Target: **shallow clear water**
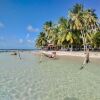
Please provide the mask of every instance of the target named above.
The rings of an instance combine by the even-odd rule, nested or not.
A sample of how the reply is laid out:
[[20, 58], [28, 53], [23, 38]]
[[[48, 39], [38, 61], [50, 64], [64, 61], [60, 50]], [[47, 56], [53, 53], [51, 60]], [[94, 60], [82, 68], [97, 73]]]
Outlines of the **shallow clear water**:
[[0, 100], [100, 100], [100, 59], [91, 59], [91, 63], [88, 64], [83, 70], [79, 70], [83, 61], [83, 58], [75, 57], [59, 57], [57, 58], [59, 59], [55, 60], [44, 58], [42, 59], [42, 63], [39, 63], [39, 61], [40, 57], [27, 52], [28, 53], [21, 53], [22, 60], [21, 61], [18, 57], [10, 55], [10, 53], [0, 53]]

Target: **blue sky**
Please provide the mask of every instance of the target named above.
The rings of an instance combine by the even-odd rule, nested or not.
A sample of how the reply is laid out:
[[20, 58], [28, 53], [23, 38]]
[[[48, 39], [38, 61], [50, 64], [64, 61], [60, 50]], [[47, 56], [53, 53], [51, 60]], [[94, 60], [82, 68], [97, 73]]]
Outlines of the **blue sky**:
[[98, 16], [100, 19], [100, 0], [0, 0], [0, 49], [9, 49], [13, 48], [13, 49], [17, 48], [22, 49], [20, 48], [28, 49], [32, 49], [34, 48], [35, 40], [42, 28], [42, 26], [45, 21], [50, 21], [50, 20], [56, 23], [58, 19], [62, 16], [63, 16], [67, 17], [67, 13], [72, 7], [75, 3], [80, 3], [84, 4], [85, 8], [93, 8], [95, 9]]

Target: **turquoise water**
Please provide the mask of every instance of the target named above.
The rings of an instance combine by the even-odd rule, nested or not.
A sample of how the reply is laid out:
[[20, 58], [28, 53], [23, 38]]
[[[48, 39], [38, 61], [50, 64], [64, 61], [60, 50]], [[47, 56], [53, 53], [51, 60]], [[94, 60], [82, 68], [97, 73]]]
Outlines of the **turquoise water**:
[[55, 60], [44, 58], [42, 59], [42, 63], [39, 63], [40, 56], [36, 56], [29, 52], [26, 53], [21, 53], [22, 60], [21, 61], [18, 57], [10, 55], [10, 53], [0, 53], [0, 100], [100, 100], [100, 59], [91, 59], [91, 63], [88, 64], [83, 70], [79, 70], [80, 67], [83, 61], [83, 58], [75, 57], [59, 57], [57, 58], [59, 59]]

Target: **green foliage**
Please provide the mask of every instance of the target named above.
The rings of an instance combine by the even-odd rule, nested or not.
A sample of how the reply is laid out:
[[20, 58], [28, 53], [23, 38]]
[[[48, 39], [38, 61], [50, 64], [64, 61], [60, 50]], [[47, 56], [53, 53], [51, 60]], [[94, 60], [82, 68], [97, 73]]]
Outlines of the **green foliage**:
[[100, 47], [100, 32], [97, 32], [93, 37], [92, 39], [94, 47]]
[[[59, 46], [66, 47], [70, 45], [72, 48], [73, 46], [71, 45], [93, 45], [97, 47], [99, 47], [100, 41], [100, 31], [99, 33], [100, 27], [100, 22], [98, 22], [98, 18], [96, 14], [95, 15], [95, 10], [91, 9], [84, 9], [84, 6], [81, 4], [78, 4], [74, 5], [72, 9], [71, 9], [69, 13], [69, 17], [67, 18], [61, 17], [58, 22], [57, 24], [54, 24], [50, 21], [45, 22], [43, 26], [43, 32], [40, 32], [40, 34], [38, 38], [37, 37], [36, 46], [40, 48], [41, 48], [45, 46], [49, 43], [51, 43], [55, 45], [55, 46]], [[97, 34], [94, 34], [95, 33]]]
[[47, 39], [45, 35], [45, 33], [41, 32], [40, 33], [40, 34], [37, 39], [36, 42], [36, 47], [41, 48], [47, 44]]

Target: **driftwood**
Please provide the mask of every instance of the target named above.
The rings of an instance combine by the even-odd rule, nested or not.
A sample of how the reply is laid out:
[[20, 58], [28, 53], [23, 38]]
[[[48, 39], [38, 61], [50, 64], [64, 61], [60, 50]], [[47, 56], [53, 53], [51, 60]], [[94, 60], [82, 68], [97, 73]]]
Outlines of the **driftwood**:
[[85, 58], [82, 65], [80, 69], [83, 69], [87, 63], [88, 64], [90, 62], [89, 55], [89, 49], [87, 49]]
[[41, 55], [39, 63], [43, 62], [42, 61], [43, 56], [50, 58], [56, 59], [56, 52], [52, 52], [52, 54], [41, 53]]
[[52, 54], [49, 54], [43, 53], [44, 55], [45, 56], [49, 58], [56, 58], [56, 52], [52, 52]]

